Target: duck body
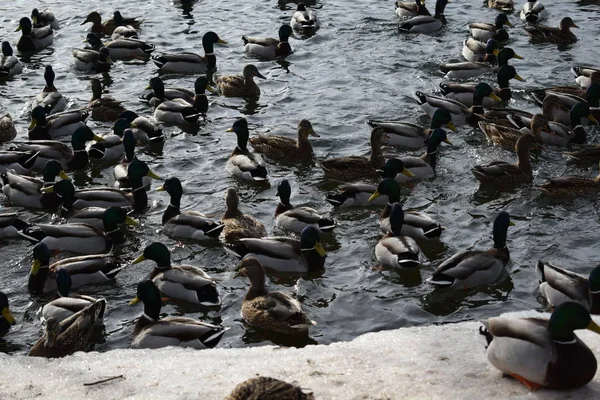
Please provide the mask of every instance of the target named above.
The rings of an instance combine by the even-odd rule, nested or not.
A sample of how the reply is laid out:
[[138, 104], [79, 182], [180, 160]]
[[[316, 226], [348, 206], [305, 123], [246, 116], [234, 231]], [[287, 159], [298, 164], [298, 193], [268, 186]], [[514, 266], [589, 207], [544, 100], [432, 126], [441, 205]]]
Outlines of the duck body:
[[17, 31], [22, 31], [22, 35], [17, 44], [17, 49], [21, 52], [29, 53], [42, 50], [49, 46], [53, 43], [53, 31], [51, 26], [47, 26], [36, 28], [34, 28], [29, 18], [23, 17], [20, 21]]
[[119, 11], [114, 11], [113, 17], [103, 21], [101, 15], [96, 11], [89, 13], [85, 20], [80, 25], [84, 25], [91, 22], [92, 24], [91, 32], [103, 35], [110, 36], [118, 26], [130, 26], [135, 29], [139, 29], [143, 20], [139, 20], [134, 17], [130, 17], [126, 18], [121, 15]]
[[524, 28], [527, 33], [530, 37], [532, 42], [537, 43], [541, 43], [546, 42], [560, 44], [571, 44], [577, 42], [577, 37], [570, 30], [570, 28], [579, 28], [570, 17], [565, 17], [560, 22], [559, 27], [551, 27], [540, 25], [526, 25]]
[[7, 79], [19, 74], [21, 74], [23, 70], [23, 66], [19, 59], [13, 54], [13, 50], [8, 41], [2, 41], [2, 55], [0, 58], [0, 79]]
[[400, 268], [413, 268], [419, 266], [422, 254], [418, 245], [412, 237], [404, 236], [401, 232], [405, 216], [402, 207], [399, 203], [394, 203], [391, 208], [390, 219], [390, 232], [385, 235], [378, 243], [375, 248], [375, 254], [378, 261], [385, 267]]
[[266, 79], [253, 64], [247, 64], [243, 70], [242, 75], [217, 75], [214, 77], [216, 86], [221, 94], [226, 97], [241, 97], [248, 98], [260, 96], [260, 89], [253, 79], [255, 77]]
[[291, 19], [290, 24], [293, 30], [301, 32], [305, 34], [309, 34], [313, 33], [319, 29], [320, 25], [318, 17], [314, 10], [307, 9], [303, 3], [299, 3], [297, 9], [294, 13]]
[[400, 24], [399, 29], [401, 32], [414, 33], [430, 33], [440, 31], [447, 21], [443, 13], [448, 2], [447, 0], [437, 0], [434, 16], [426, 15], [419, 15], [405, 21]]
[[[86, 110], [72, 110], [60, 112], [43, 118], [36, 117], [37, 110], [32, 111], [32, 123], [28, 134], [29, 140], [52, 140], [66, 136], [72, 136], [75, 131], [80, 128], [85, 127], [89, 114]], [[35, 108], [41, 108], [41, 105]]]
[[38, 156], [38, 152], [28, 151], [21, 151], [12, 149], [14, 150], [0, 151], [0, 174], [10, 170], [20, 175], [25, 175], [29, 176], [33, 175], [35, 171], [33, 169]]
[[22, 237], [21, 232], [26, 228], [30, 226], [30, 224], [20, 219], [17, 213], [0, 213], [0, 239], [9, 237], [13, 238], [17, 238]]
[[109, 50], [102, 46], [98, 51], [91, 49], [72, 49], [73, 64], [76, 69], [87, 72], [93, 71], [96, 72], [106, 72], [110, 70], [112, 62], [110, 58]]
[[[497, 55], [496, 59], [491, 59], [485, 62], [469, 62], [447, 63], [442, 65], [441, 70], [446, 73], [445, 78], [450, 79], [466, 79], [476, 77], [488, 73], [496, 72], [496, 68], [501, 66], [508, 65], [508, 61], [512, 58], [522, 59], [523, 58], [515, 53], [513, 49], [506, 47], [504, 47]], [[496, 61], [499, 66], [496, 66]]]
[[16, 322], [14, 318], [9, 309], [9, 303], [8, 298], [4, 292], [0, 292], [0, 337], [4, 335], [10, 328], [12, 324], [13, 326]]
[[226, 44], [227, 42], [219, 38], [215, 32], [210, 31], [205, 34], [202, 39], [202, 44], [205, 53], [204, 57], [194, 53], [190, 52], [157, 54], [152, 56], [153, 61], [162, 73], [202, 74], [210, 70], [216, 70], [216, 58], [214, 54], [214, 44]]
[[17, 134], [16, 129], [12, 120], [10, 113], [0, 117], [0, 142], [7, 142], [13, 140]]
[[600, 83], [600, 67], [582, 66], [575, 66], [571, 68], [572, 73], [575, 75], [576, 81], [582, 88], [587, 88], [593, 83]]
[[320, 137], [314, 130], [311, 124], [308, 120], [301, 120], [298, 125], [297, 132], [297, 140], [283, 136], [275, 135], [269, 135], [259, 132], [258, 137], [249, 139], [250, 144], [257, 153], [261, 153], [271, 159], [284, 163], [292, 163], [312, 160], [314, 154], [313, 149], [308, 139], [308, 136]]
[[162, 143], [165, 139], [162, 128], [158, 121], [153, 117], [140, 116], [132, 111], [127, 110], [118, 117], [123, 118], [128, 120], [136, 141], [143, 143]]
[[155, 46], [138, 39], [132, 38], [119, 38], [104, 44], [104, 46], [108, 49], [111, 60], [128, 60], [135, 59], [148, 60], [155, 49]]
[[118, 120], [120, 115], [125, 111], [121, 101], [118, 101], [111, 97], [107, 96], [103, 96], [102, 89], [102, 85], [99, 79], [95, 78], [91, 78], [91, 84], [93, 96], [88, 105], [88, 109], [91, 113], [91, 118], [97, 121], [109, 122]]
[[492, 64], [497, 64], [497, 56], [494, 54], [498, 47], [497, 41], [494, 39], [489, 39], [484, 43], [472, 37], [468, 37], [463, 43], [462, 56], [469, 62], [486, 62]]
[[437, 128], [432, 132], [428, 141], [426, 153], [420, 157], [405, 156], [398, 159], [393, 159], [393, 162], [401, 162], [403, 166], [396, 169], [402, 171], [395, 176], [395, 180], [400, 183], [403, 183], [418, 179], [426, 179], [435, 175], [435, 169], [437, 162], [437, 158], [438, 148], [441, 142], [451, 143], [447, 138], [446, 132], [442, 128]]
[[482, 42], [486, 42], [490, 39], [494, 39], [498, 41], [504, 41], [508, 40], [509, 36], [504, 26], [505, 25], [513, 27], [505, 13], [501, 13], [497, 15], [494, 23], [473, 23], [469, 24], [469, 30], [471, 37]]
[[267, 59], [274, 59], [280, 57], [284, 57], [292, 53], [292, 49], [288, 42], [290, 37], [293, 33], [292, 28], [288, 25], [282, 25], [279, 30], [279, 39], [244, 36], [242, 38], [244, 42], [244, 51], [248, 54], [258, 56]]
[[55, 159], [47, 162], [43, 169], [43, 178], [42, 180], [25, 175], [19, 175], [12, 171], [7, 171], [1, 175], [3, 183], [2, 191], [12, 204], [29, 208], [46, 209], [52, 209], [58, 206], [60, 199], [55, 194], [49, 193], [43, 193], [42, 189], [53, 184], [57, 176], [68, 179], [60, 164]]
[[411, 1], [407, 1], [397, 0], [395, 3], [395, 12], [398, 17], [413, 17], [421, 15], [430, 16], [430, 13], [425, 6], [424, 2], [420, 0]]
[[282, 398], [280, 399], [314, 400], [312, 393], [304, 393], [300, 387], [277, 379], [261, 376], [249, 379], [237, 385], [225, 400], [242, 400], [252, 398], [252, 396], [262, 397], [271, 399]]
[[490, 8], [494, 8], [504, 12], [510, 12], [514, 11], [514, 1], [512, 0], [488, 0], [488, 7]]
[[524, 4], [521, 10], [520, 14], [520, 18], [525, 21], [531, 24], [535, 24], [542, 21], [548, 17], [548, 12], [545, 7], [540, 1], [534, 0], [527, 0]]
[[55, 17], [53, 13], [48, 9], [44, 10], [40, 12], [37, 8], [34, 8], [31, 13], [31, 17], [34, 27], [39, 27], [50, 26], [53, 30], [57, 30], [61, 27], [59, 21]]
[[237, 139], [237, 145], [231, 154], [226, 164], [227, 171], [232, 175], [241, 179], [251, 181], [263, 181], [268, 180], [266, 165], [260, 154], [252, 153], [247, 149], [247, 144], [249, 136], [247, 121], [245, 118], [240, 118], [234, 122], [233, 126], [227, 131], [236, 133]]
[[224, 226], [221, 236], [225, 244], [229, 245], [233, 245], [243, 238], [261, 238], [267, 236], [267, 232], [263, 224], [250, 215], [242, 213], [239, 209], [239, 198], [235, 189], [229, 188], [226, 192], [225, 200], [227, 209], [221, 220]]
[[67, 102], [60, 92], [58, 92], [54, 85], [55, 74], [51, 66], [47, 65], [45, 68], [44, 77], [46, 84], [42, 91], [32, 102], [31, 108], [33, 109], [38, 106], [42, 106], [47, 116], [48, 115], [58, 113], [65, 110], [67, 106]]

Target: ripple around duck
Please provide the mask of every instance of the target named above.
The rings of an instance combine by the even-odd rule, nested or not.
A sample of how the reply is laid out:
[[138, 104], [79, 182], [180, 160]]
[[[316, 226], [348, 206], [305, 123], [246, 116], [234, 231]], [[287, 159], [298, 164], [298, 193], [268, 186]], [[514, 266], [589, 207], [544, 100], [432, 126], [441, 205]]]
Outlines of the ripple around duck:
[[[329, 253], [324, 273], [302, 279], [273, 275], [269, 287], [294, 292], [318, 325], [311, 332], [311, 341], [296, 342], [252, 331], [242, 323], [239, 312], [248, 281], [234, 277], [236, 260], [218, 248], [174, 241], [161, 234], [161, 214], [169, 200], [167, 194], [150, 192], [150, 210], [140, 217], [141, 225], [130, 230], [126, 244], [114, 250], [125, 265], [138, 255], [146, 244], [159, 239], [172, 249], [174, 262], [203, 266], [218, 282], [224, 304], [217, 308], [203, 309], [170, 302], [163, 307], [163, 315], [186, 315], [231, 327], [219, 346], [238, 347], [271, 342], [301, 346], [350, 339], [367, 332], [406, 326], [485, 318], [507, 311], [538, 308], [535, 266], [540, 257], [585, 274], [600, 260], [597, 250], [598, 206], [595, 199], [580, 199], [566, 204], [549, 201], [528, 187], [501, 194], [481, 190], [468, 170], [473, 165], [497, 159], [514, 160], [512, 153], [489, 145], [479, 130], [465, 127], [451, 136], [454, 146], [443, 145], [435, 178], [402, 190], [405, 206], [435, 215], [446, 227], [441, 242], [422, 245], [429, 262], [413, 274], [375, 268], [373, 249], [381, 234], [377, 222], [378, 209], [334, 210], [324, 201], [324, 194], [335, 186], [325, 181], [319, 166], [299, 167], [270, 163], [271, 185], [258, 187], [235, 180], [223, 168], [236, 137], [224, 132], [238, 116], [247, 116], [253, 134], [260, 131], [293, 136], [299, 119], [308, 118], [322, 138], [311, 140], [318, 158], [369, 153], [369, 128], [364, 122], [371, 118], [404, 119], [421, 124], [429, 123], [412, 98], [414, 91], [436, 92], [443, 77], [437, 66], [442, 62], [459, 60], [469, 21], [492, 21], [497, 13], [476, 2], [458, 1], [447, 5], [448, 27], [434, 35], [401, 35], [391, 2], [330, 0], [318, 3], [321, 28], [313, 37], [290, 41], [295, 52], [284, 61], [263, 61], [244, 55], [241, 35], [275, 35], [280, 24], [288, 22], [296, 6], [292, 3], [219, 1], [184, 4], [162, 0], [150, 2], [152, 12], [142, 16], [134, 3], [61, 0], [51, 4], [63, 27], [56, 34], [53, 46], [26, 59], [24, 74], [0, 85], [0, 113], [11, 112], [21, 138], [26, 136], [30, 107], [28, 103], [43, 87], [43, 67], [51, 63], [56, 73], [56, 86], [69, 100], [70, 109], [85, 106], [91, 95], [88, 75], [72, 68], [71, 49], [80, 46], [89, 26], [79, 26], [94, 6], [107, 16], [117, 7], [124, 14], [144, 17], [140, 38], [156, 45], [157, 52], [191, 51], [202, 54], [201, 36], [212, 29], [230, 44], [215, 47], [220, 74], [239, 74], [246, 63], [253, 63], [268, 79], [258, 81], [263, 96], [255, 103], [211, 96], [210, 120], [197, 135], [166, 127], [167, 140], [164, 145], [138, 152], [161, 177], [178, 176], [186, 188], [181, 207], [219, 216], [224, 210], [223, 193], [229, 185], [238, 188], [243, 211], [258, 217], [272, 233], [276, 183], [284, 177], [291, 181], [294, 204], [305, 204], [330, 213], [340, 222], [334, 234], [323, 237]], [[595, 64], [598, 32], [598, 6], [574, 2], [547, 5], [551, 13], [548, 23], [555, 26], [562, 16], [570, 15], [580, 27], [577, 44], [563, 47], [530, 44], [516, 13], [511, 15], [510, 46], [526, 58], [511, 62], [528, 82], [511, 82], [514, 94], [509, 106], [535, 111], [524, 89], [574, 83], [569, 68], [575, 64]], [[441, 260], [461, 249], [484, 249], [491, 246], [491, 222], [499, 209], [508, 209], [517, 225], [509, 229], [508, 244], [513, 258], [503, 279], [485, 289], [458, 293], [434, 290], [424, 282]], [[24, 353], [39, 336], [42, 327], [36, 312], [46, 300], [31, 297], [24, 288], [31, 261], [30, 247], [21, 241], [3, 240], [4, 265], [0, 269], [0, 289], [6, 292], [19, 322], [0, 344], [0, 351]], [[90, 294], [109, 299], [105, 331], [99, 350], [129, 347], [132, 330], [141, 308], [126, 306], [135, 293], [136, 283], [151, 271], [151, 262], [126, 267], [115, 283], [84, 288]], [[147, 115], [151, 110], [137, 99], [156, 70], [153, 62], [117, 62], [109, 73], [98, 74], [109, 94], [124, 102], [124, 107]], [[566, 163], [560, 149], [550, 148], [534, 165], [534, 185], [545, 178], [565, 174], [596, 175], [596, 165], [585, 170]], [[1, 2], [0, 37], [16, 45], [18, 20], [36, 6], [45, 9], [45, 3]], [[73, 175], [77, 188], [111, 184], [111, 169], [93, 165], [87, 172]], [[195, 76], [165, 75], [166, 84], [192, 88]], [[23, 211], [23, 217], [43, 223], [54, 219], [42, 213]], [[386, 155], [422, 154], [393, 148], [383, 148]], [[94, 131], [108, 131], [110, 124], [91, 122]], [[588, 141], [598, 143], [598, 128], [591, 129]]]

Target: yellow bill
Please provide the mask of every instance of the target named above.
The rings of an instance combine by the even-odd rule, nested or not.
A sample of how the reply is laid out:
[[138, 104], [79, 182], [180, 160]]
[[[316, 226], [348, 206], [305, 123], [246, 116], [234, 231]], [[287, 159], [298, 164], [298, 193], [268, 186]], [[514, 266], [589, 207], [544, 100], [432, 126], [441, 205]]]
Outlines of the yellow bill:
[[233, 127], [229, 128], [225, 131], [228, 132], [234, 132]]
[[509, 226], [515, 226], [516, 224], [512, 221], [510, 221], [509, 224]]
[[139, 222], [138, 221], [134, 219], [129, 216], [126, 216], [125, 223], [128, 225], [134, 226], [138, 226], [139, 224]]
[[506, 21], [505, 24], [506, 25], [510, 27], [514, 27], [514, 26], [510, 21]]
[[376, 190], [370, 197], [368, 200], [369, 201], [371, 201], [381, 196], [381, 194]]
[[5, 319], [10, 325], [14, 325], [16, 323], [15, 319], [8, 308], [9, 307], [4, 307], [2, 310], [2, 314]]
[[136, 264], [141, 262], [145, 260], [145, 258], [143, 254], [139, 256], [130, 264]]
[[503, 100], [494, 93], [491, 93], [488, 97], [496, 101], [500, 102]]
[[[408, 177], [415, 177], [415, 176], [411, 171], [406, 168], [405, 168], [401, 171], [401, 175], [402, 174]], [[370, 198], [369, 200], [371, 200]]]
[[70, 180], [70, 177], [66, 174], [64, 170], [62, 170], [59, 173], [59, 177], [60, 175], [61, 179], [66, 180]]
[[519, 75], [517, 73], [514, 78], [515, 79], [522, 82], [526, 82], [526, 80]]
[[94, 140], [99, 142], [104, 141], [104, 138], [101, 137], [96, 134], [93, 135]]
[[17, 29], [16, 28], [15, 32], [20, 31], [22, 30], [22, 26], [20, 24]]
[[498, 56], [499, 52], [499, 49], [494, 49], [493, 52], [494, 55], [497, 56]]
[[30, 273], [32, 276], [36, 276], [39, 272], [39, 270], [41, 266], [41, 262], [38, 260], [34, 260], [31, 268]]
[[314, 249], [321, 257], [325, 257], [326, 256], [326, 252], [324, 248], [320, 242], [319, 242], [315, 244]]
[[447, 128], [456, 133], [457, 133], [457, 129], [455, 125], [452, 121], [451, 121], [446, 124], [446, 126]]
[[162, 178], [150, 170], [149, 170], [147, 174], [145, 175], [153, 179], [157, 179], [158, 180], [162, 179]]
[[228, 42], [219, 38], [217, 42], [219, 44], [228, 44]]
[[447, 138], [442, 141], [450, 145], [453, 145], [451, 141]]
[[590, 113], [587, 117], [591, 122], [595, 124], [599, 124], [598, 120]]
[[140, 299], [136, 296], [134, 299], [129, 302], [129, 305], [132, 306], [138, 303], [139, 301], [140, 303]]
[[600, 326], [598, 326], [592, 319], [586, 329], [590, 330], [596, 333], [600, 334]]
[[44, 193], [53, 193], [54, 191], [54, 187], [52, 186], [48, 186], [40, 189], [41, 192]]
[[523, 57], [515, 53], [514, 56], [514, 58], [519, 59], [524, 59]]
[[164, 186], [161, 186], [157, 188], [156, 187], [155, 191], [165, 191], [165, 190]]
[[206, 88], [206, 90], [210, 92], [210, 93], [217, 94], [217, 92], [211, 85], [207, 85]]
[[28, 129], [31, 130], [35, 128], [37, 124], [37, 123], [36, 119], [32, 119], [31, 123], [30, 124]]

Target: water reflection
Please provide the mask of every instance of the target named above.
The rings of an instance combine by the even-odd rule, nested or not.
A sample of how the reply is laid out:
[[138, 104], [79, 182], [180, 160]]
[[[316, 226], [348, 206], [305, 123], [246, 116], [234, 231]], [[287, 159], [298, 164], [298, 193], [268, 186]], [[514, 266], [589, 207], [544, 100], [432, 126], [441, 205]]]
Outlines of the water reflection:
[[319, 344], [316, 340], [307, 335], [306, 336], [298, 335], [297, 336], [280, 334], [266, 331], [256, 330], [244, 323], [245, 332], [242, 339], [246, 344], [258, 343], [269, 344], [264, 342], [271, 342], [276, 345], [287, 347], [292, 347], [301, 348], [310, 345]]

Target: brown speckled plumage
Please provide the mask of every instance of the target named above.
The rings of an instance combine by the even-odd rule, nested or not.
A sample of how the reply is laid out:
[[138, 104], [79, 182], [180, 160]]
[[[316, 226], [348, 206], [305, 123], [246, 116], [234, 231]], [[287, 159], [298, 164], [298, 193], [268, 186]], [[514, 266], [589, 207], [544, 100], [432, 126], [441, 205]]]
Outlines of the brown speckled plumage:
[[254, 65], [250, 64], [245, 66], [241, 75], [231, 75], [215, 76], [215, 84], [221, 94], [222, 95], [228, 97], [259, 97], [261, 92], [259, 87], [254, 81], [254, 77], [265, 78]]
[[292, 384], [274, 378], [260, 377], [251, 378], [237, 385], [234, 389], [224, 400], [314, 400], [313, 393], [304, 393], [301, 388], [296, 385]]
[[226, 244], [233, 244], [243, 238], [261, 238], [267, 236], [267, 232], [263, 224], [250, 215], [243, 214], [239, 209], [239, 199], [235, 189], [229, 188], [226, 193], [226, 200], [227, 210], [221, 219], [225, 226], [221, 234]]
[[314, 131], [311, 124], [308, 120], [303, 119], [299, 122], [297, 130], [297, 140], [283, 136], [259, 134], [259, 136], [248, 140], [256, 152], [264, 154], [269, 158], [277, 161], [291, 163], [311, 160], [313, 155], [313, 150], [308, 138], [309, 135], [320, 137]]

